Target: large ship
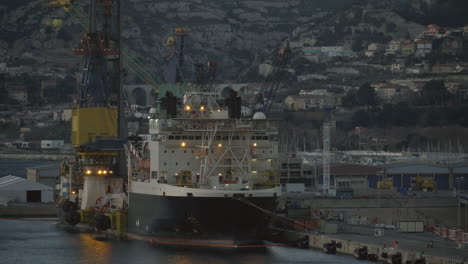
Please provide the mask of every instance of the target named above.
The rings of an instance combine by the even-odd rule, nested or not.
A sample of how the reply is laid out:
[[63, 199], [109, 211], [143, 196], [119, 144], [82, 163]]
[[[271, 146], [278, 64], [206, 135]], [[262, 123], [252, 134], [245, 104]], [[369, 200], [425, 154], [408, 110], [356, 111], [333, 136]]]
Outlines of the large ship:
[[159, 87], [159, 98], [157, 107], [151, 108], [148, 117], [148, 133], [134, 137], [130, 141], [127, 149], [128, 163], [128, 203], [127, 230], [131, 232], [163, 238], [183, 238], [228, 241], [233, 244], [255, 243], [262, 239], [269, 220], [267, 212], [275, 211], [277, 197], [281, 194], [277, 174], [278, 140], [277, 121], [267, 119], [264, 113], [258, 112], [243, 118], [242, 112], [241, 99], [233, 89], [223, 97], [210, 83], [217, 65], [211, 61], [204, 65], [197, 65], [197, 79], [190, 85], [180, 85], [180, 69], [182, 62], [185, 29], [177, 28], [174, 37], [169, 39], [167, 43], [175, 50], [168, 58], [167, 80], [172, 84]]

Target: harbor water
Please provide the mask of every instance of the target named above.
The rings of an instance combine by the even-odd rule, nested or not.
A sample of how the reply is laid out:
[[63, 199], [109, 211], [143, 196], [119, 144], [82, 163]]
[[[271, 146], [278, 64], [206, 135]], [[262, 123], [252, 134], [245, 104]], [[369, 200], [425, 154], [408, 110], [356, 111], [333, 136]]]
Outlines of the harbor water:
[[[120, 263], [124, 264], [153, 263], [196, 264], [261, 263], [316, 263], [345, 264], [365, 263], [346, 256], [327, 255], [319, 251], [293, 248], [289, 247], [277, 247], [243, 250], [233, 249], [214, 249], [194, 248], [160, 247], [150, 245], [141, 241], [133, 240], [113, 240], [103, 241], [101, 236], [90, 234], [84, 234], [70, 233], [58, 228], [55, 221], [21, 221], [0, 219], [0, 264], [17, 264], [33, 263], [37, 264], [72, 263], [90, 264], [95, 263]], [[0, 169], [2, 176], [11, 174], [22, 177], [26, 177], [26, 168], [36, 166], [53, 164], [57, 162], [16, 160], [0, 160]]]
[[276, 247], [244, 250], [232, 249], [214, 249], [192, 248], [164, 247], [153, 246], [141, 241], [133, 240], [102, 240], [103, 235], [70, 233], [56, 227], [56, 222], [0, 220], [0, 264], [23, 264], [30, 263], [41, 264], [78, 263], [82, 264], [107, 263], [137, 264], [156, 263], [181, 264], [207, 264], [250, 263], [314, 263], [345, 264], [366, 263], [347, 256], [327, 255], [319, 251], [284, 247]]

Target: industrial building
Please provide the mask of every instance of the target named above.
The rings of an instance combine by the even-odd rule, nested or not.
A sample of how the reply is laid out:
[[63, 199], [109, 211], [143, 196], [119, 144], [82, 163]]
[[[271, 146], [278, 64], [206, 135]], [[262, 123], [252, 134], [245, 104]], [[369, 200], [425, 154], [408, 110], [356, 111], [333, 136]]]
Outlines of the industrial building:
[[[395, 163], [391, 164], [374, 166], [357, 164], [332, 164], [330, 167], [330, 186], [335, 187], [337, 181], [347, 180], [351, 187], [363, 190], [367, 188], [393, 188], [397, 190], [408, 190], [429, 189], [427, 187], [432, 185], [434, 191], [439, 190], [452, 190], [457, 189], [464, 190], [468, 190], [468, 164], [464, 163], [445, 165], [447, 164], [409, 163]], [[323, 178], [322, 164], [318, 163], [310, 164], [300, 164], [300, 157], [296, 157], [282, 160], [281, 175], [281, 183], [303, 183], [307, 186], [315, 187], [318, 189], [322, 189]], [[386, 187], [379, 187], [379, 182], [387, 182]]]
[[27, 179], [33, 181], [50, 186], [54, 187], [60, 174], [60, 167], [57, 163], [56, 165], [50, 165], [27, 168], [26, 170], [27, 172]]
[[53, 187], [15, 176], [9, 175], [0, 178], [0, 196], [2, 201], [21, 203], [32, 202], [40, 202], [45, 203], [54, 202]]

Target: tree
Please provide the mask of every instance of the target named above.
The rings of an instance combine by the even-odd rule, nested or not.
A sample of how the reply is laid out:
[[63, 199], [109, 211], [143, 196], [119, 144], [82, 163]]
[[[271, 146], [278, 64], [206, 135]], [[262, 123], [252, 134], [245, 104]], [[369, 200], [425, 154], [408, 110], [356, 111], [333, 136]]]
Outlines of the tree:
[[391, 33], [396, 32], [396, 27], [397, 27], [395, 23], [391, 22], [389, 23], [387, 23], [386, 26], [386, 31], [387, 33]]
[[360, 87], [356, 93], [356, 97], [358, 105], [363, 106], [368, 106], [366, 107], [372, 106], [376, 106], [378, 103], [377, 96], [373, 87], [370, 86], [370, 83], [366, 83]]
[[347, 108], [351, 108], [357, 105], [357, 100], [356, 95], [354, 91], [349, 91], [342, 99], [342, 105]]
[[370, 112], [365, 110], [359, 110], [353, 114], [352, 121], [353, 126], [365, 126], [365, 127], [373, 125], [372, 124], [372, 116]]
[[363, 41], [362, 41], [361, 37], [357, 37], [353, 42], [352, 45], [352, 49], [354, 52], [358, 52], [362, 50]]
[[422, 87], [420, 103], [423, 105], [442, 105], [446, 103], [450, 98], [451, 94], [446, 90], [444, 81], [442, 80], [432, 80], [425, 84], [423, 88]]

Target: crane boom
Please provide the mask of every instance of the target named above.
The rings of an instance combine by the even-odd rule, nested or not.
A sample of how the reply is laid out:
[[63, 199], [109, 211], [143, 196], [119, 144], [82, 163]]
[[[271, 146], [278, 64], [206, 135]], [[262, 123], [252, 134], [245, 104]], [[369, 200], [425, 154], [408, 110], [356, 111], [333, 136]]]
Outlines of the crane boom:
[[282, 48], [274, 55], [272, 64], [272, 68], [269, 74], [265, 78], [265, 80], [258, 93], [253, 104], [250, 109], [249, 116], [252, 118], [256, 111], [260, 111], [268, 114], [271, 108], [272, 102], [273, 104], [273, 99], [279, 87], [285, 72], [285, 69], [290, 59], [290, 50], [287, 46], [287, 48]]

